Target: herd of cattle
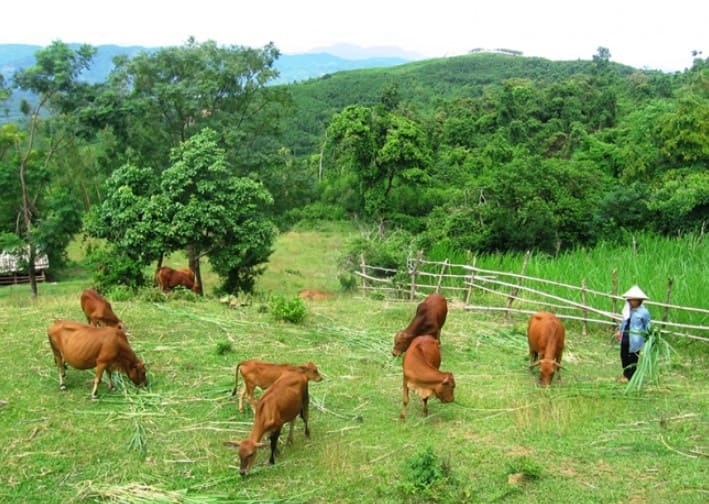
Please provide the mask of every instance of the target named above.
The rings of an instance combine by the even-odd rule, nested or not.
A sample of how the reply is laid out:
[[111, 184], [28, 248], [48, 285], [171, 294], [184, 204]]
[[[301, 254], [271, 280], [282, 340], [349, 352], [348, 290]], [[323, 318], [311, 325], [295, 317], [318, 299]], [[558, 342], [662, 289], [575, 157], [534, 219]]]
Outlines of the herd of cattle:
[[[237, 365], [232, 396], [238, 393], [240, 375], [244, 383], [239, 394], [239, 411], [243, 413], [245, 396], [254, 412], [254, 422], [247, 440], [224, 443], [238, 449], [241, 475], [247, 475], [256, 457], [256, 449], [265, 445], [260, 441], [268, 433], [271, 447], [270, 463], [274, 464], [277, 444], [283, 425], [291, 423], [287, 442], [291, 443], [295, 420], [299, 415], [305, 424], [305, 435], [309, 437], [308, 416], [309, 403], [308, 382], [322, 380], [317, 366], [310, 361], [302, 365], [279, 364], [247, 359]], [[56, 320], [48, 327], [48, 337], [60, 376], [60, 390], [67, 390], [64, 382], [67, 364], [78, 370], [96, 369], [91, 397], [96, 399], [99, 384], [105, 370], [109, 389], [113, 390], [110, 373], [117, 371], [126, 374], [136, 386], [147, 385], [146, 369], [129, 344], [125, 325], [114, 313], [110, 303], [94, 290], [88, 289], [81, 294], [81, 306], [88, 324], [65, 320]], [[403, 405], [399, 419], [405, 420], [410, 391], [422, 398], [424, 416], [428, 415], [428, 399], [434, 396], [444, 403], [454, 401], [455, 380], [452, 373], [441, 371], [440, 336], [448, 311], [446, 299], [440, 293], [433, 293], [418, 305], [413, 319], [406, 328], [396, 333], [392, 353], [395, 357], [403, 353]], [[555, 373], [559, 381], [565, 334], [564, 326], [553, 313], [539, 312], [530, 317], [527, 331], [531, 373], [537, 365], [540, 369], [537, 384], [549, 387]], [[178, 285], [194, 290], [198, 289], [191, 271], [160, 268], [155, 277], [163, 292]], [[253, 399], [256, 386], [265, 390], [258, 400]]]

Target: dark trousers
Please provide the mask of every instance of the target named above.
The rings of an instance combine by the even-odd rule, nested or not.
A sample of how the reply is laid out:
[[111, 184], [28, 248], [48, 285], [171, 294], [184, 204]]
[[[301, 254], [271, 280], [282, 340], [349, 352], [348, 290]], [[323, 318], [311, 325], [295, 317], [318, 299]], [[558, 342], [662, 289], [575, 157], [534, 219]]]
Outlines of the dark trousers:
[[635, 352], [631, 353], [629, 350], [629, 335], [625, 331], [621, 339], [620, 352], [621, 361], [623, 368], [623, 375], [630, 380], [635, 372], [637, 363], [639, 359], [639, 353]]

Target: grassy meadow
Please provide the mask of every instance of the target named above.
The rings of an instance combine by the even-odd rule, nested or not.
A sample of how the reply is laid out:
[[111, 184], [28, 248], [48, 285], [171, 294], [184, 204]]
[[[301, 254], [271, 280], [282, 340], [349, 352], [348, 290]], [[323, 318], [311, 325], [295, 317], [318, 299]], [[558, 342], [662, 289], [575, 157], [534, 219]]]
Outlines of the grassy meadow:
[[[368, 298], [339, 290], [336, 259], [354, 229], [328, 226], [317, 230], [297, 230], [282, 235], [255, 295], [242, 298], [234, 308], [220, 303], [214, 295], [195, 300], [177, 294], [164, 301], [151, 289], [129, 300], [111, 301], [116, 312], [129, 326], [129, 340], [148, 368], [149, 387], [138, 390], [124, 377], [116, 392], [99, 387], [99, 400], [90, 400], [92, 371], [67, 370], [67, 392], [59, 392], [58, 377], [45, 331], [55, 317], [84, 321], [79, 302], [80, 292], [91, 284], [90, 276], [78, 268], [55, 283], [39, 284], [39, 299], [31, 301], [28, 286], [0, 287], [0, 369], [0, 502], [173, 502], [178, 503], [545, 502], [707, 502], [709, 498], [709, 353], [705, 342], [677, 346], [670, 361], [662, 364], [660, 384], [629, 395], [615, 378], [621, 374], [617, 345], [610, 342], [607, 328], [583, 336], [574, 323], [568, 323], [562, 385], [540, 390], [526, 368], [526, 318], [504, 323], [500, 317], [461, 310], [459, 301], [451, 300], [447, 322], [442, 331], [442, 370], [453, 372], [457, 383], [455, 403], [445, 404], [431, 398], [428, 417], [422, 417], [420, 400], [412, 394], [407, 420], [401, 423], [401, 360], [390, 356], [394, 333], [410, 322], [416, 303]], [[249, 477], [240, 477], [236, 452], [222, 443], [247, 438], [253, 418], [249, 410], [240, 415], [232, 393], [235, 363], [251, 358], [290, 363], [316, 362], [325, 379], [310, 386], [310, 439], [304, 438], [302, 421], [297, 419], [293, 445], [285, 446], [285, 428], [275, 466], [268, 465], [268, 448], [260, 453]], [[307, 303], [307, 318], [297, 325], [274, 320], [268, 309], [268, 295], [281, 294], [292, 298], [301, 287], [333, 291], [337, 295], [325, 301]], [[207, 269], [204, 282], [207, 294], [217, 282]], [[706, 300], [706, 280], [694, 278], [696, 288]], [[607, 258], [588, 253], [589, 261], [608, 264]], [[168, 258], [167, 265], [182, 266], [182, 258]]]

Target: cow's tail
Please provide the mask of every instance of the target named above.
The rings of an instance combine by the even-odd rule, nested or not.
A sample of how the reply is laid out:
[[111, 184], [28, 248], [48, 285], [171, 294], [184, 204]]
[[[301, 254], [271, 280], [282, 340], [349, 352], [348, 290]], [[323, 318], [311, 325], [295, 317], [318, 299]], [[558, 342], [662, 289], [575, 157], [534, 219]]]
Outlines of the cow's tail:
[[238, 386], [239, 366], [240, 368], [241, 363], [240, 363], [236, 365], [235, 378], [235, 384], [231, 394], [232, 397], [236, 395], [237, 394]]

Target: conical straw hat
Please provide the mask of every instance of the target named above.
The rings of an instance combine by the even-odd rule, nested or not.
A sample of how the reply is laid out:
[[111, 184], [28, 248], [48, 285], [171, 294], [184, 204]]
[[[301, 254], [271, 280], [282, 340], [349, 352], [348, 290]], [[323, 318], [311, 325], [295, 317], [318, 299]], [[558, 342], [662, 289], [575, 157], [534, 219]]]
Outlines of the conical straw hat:
[[626, 292], [621, 296], [625, 299], [640, 299], [642, 300], [649, 299], [647, 295], [636, 285], [634, 285]]

